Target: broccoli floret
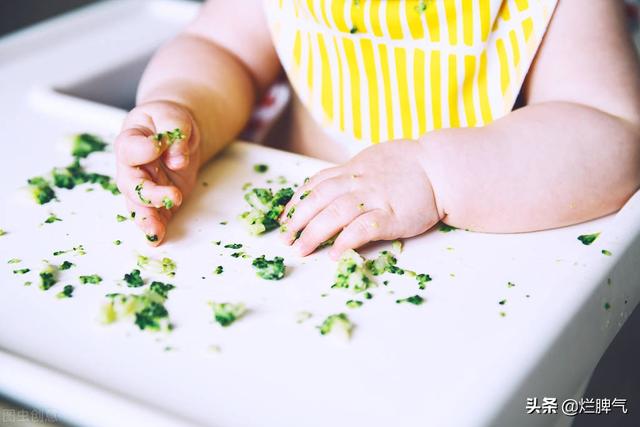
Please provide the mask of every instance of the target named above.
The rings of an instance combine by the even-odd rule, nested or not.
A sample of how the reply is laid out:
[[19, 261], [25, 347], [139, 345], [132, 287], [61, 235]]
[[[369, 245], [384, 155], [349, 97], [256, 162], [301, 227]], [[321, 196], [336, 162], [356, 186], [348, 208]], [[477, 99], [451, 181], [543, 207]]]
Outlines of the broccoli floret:
[[431, 276], [430, 275], [422, 273], [423, 274], [419, 274], [415, 277], [418, 282], [418, 286], [420, 290], [425, 289], [426, 283], [432, 280]]
[[577, 239], [583, 243], [585, 245], [590, 245], [597, 239], [600, 234], [600, 232], [599, 232], [587, 235], [579, 235]]
[[423, 304], [424, 300], [424, 298], [419, 295], [416, 295], [405, 298], [396, 300], [396, 303], [400, 304], [401, 303], [410, 303], [415, 305], [419, 305]]
[[293, 190], [290, 188], [284, 188], [273, 194], [270, 189], [259, 188], [255, 188], [245, 194], [245, 199], [250, 205], [252, 209], [241, 214], [238, 218], [244, 222], [249, 232], [253, 235], [257, 235], [277, 228], [279, 225], [278, 219], [284, 210], [284, 207], [289, 201], [293, 195]]
[[173, 289], [175, 288], [175, 286], [171, 284], [161, 282], [157, 281], [153, 281], [150, 286], [149, 289], [150, 291], [154, 292], [162, 297], [162, 298], [166, 299], [168, 297], [168, 293]]
[[102, 280], [102, 279], [99, 275], [95, 274], [91, 275], [87, 275], [79, 276], [79, 280], [81, 284], [99, 284]]
[[253, 168], [255, 172], [260, 173], [264, 173], [268, 171], [268, 165], [264, 164], [255, 164]]
[[160, 262], [160, 272], [170, 277], [174, 277], [176, 273], [175, 272], [177, 265], [172, 259], [167, 257], [163, 257]]
[[53, 213], [49, 215], [49, 217], [43, 222], [49, 224], [50, 224], [57, 221], [60, 222], [63, 220], [61, 219], [54, 214]]
[[321, 335], [326, 335], [332, 332], [336, 333], [335, 332], [337, 328], [346, 335], [347, 340], [351, 336], [354, 326], [345, 313], [336, 314], [330, 315], [324, 320], [322, 324], [317, 327], [319, 330]]
[[363, 304], [363, 302], [358, 300], [349, 300], [346, 302], [346, 306], [350, 308], [357, 308], [362, 306]]
[[366, 261], [366, 268], [375, 276], [383, 274], [385, 272], [397, 272], [398, 267], [395, 267], [397, 260], [393, 254], [388, 251], [381, 251], [377, 258], [374, 260], [370, 260]]
[[126, 273], [123, 278], [123, 279], [127, 284], [128, 287], [140, 287], [144, 285], [144, 282], [140, 274], [140, 270], [136, 269], [132, 269], [131, 273]]
[[76, 186], [76, 180], [71, 172], [68, 168], [54, 168], [52, 172], [52, 176], [54, 185], [59, 188], [72, 189]]
[[39, 274], [41, 281], [40, 289], [47, 291], [57, 283], [57, 269], [51, 265], [47, 265], [47, 267], [42, 271]]
[[222, 326], [226, 327], [230, 325], [237, 320], [245, 315], [247, 311], [244, 304], [240, 303], [236, 304], [232, 303], [220, 303], [210, 302], [214, 315], [214, 320]]
[[214, 271], [214, 274], [218, 275], [223, 273], [224, 269], [223, 270], [223, 266], [220, 265], [216, 267]]
[[332, 286], [332, 288], [348, 288], [352, 289], [356, 292], [362, 292], [375, 285], [369, 274], [365, 261], [358, 253], [353, 250], [346, 250], [343, 254], [338, 263], [335, 283]]
[[57, 294], [56, 297], [61, 299], [64, 298], [71, 298], [73, 295], [74, 287], [71, 285], [65, 285], [62, 291]]
[[75, 136], [72, 142], [72, 156], [79, 158], [85, 158], [89, 156], [93, 152], [103, 151], [108, 144], [105, 142], [98, 136], [86, 133], [82, 133]]
[[30, 187], [33, 196], [35, 200], [38, 204], [45, 204], [49, 202], [55, 198], [55, 194], [54, 190], [50, 186], [49, 182], [42, 177], [34, 177], [27, 181]]
[[13, 274], [25, 274], [31, 271], [30, 270], [29, 268], [21, 268], [23, 269], [19, 269], [13, 270]]
[[257, 275], [262, 278], [266, 280], [279, 280], [284, 277], [286, 268], [284, 264], [284, 259], [281, 257], [276, 257], [272, 260], [267, 260], [263, 254], [262, 256], [254, 259], [252, 263], [253, 267], [257, 270]]
[[160, 132], [153, 136], [154, 141], [166, 141], [169, 146], [179, 140], [183, 140], [185, 138], [185, 134], [178, 127], [172, 131]]
[[74, 266], [75, 264], [72, 263], [66, 260], [60, 265], [59, 270], [67, 270]]

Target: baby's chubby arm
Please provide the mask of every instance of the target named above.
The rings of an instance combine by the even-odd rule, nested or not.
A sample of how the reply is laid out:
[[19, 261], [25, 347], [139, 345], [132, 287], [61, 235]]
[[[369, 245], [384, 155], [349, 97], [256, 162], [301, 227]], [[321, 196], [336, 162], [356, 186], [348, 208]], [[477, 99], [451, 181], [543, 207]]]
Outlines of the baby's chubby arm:
[[286, 209], [284, 241], [295, 244], [301, 254], [306, 255], [332, 235], [339, 234], [329, 254], [335, 259], [347, 248], [355, 248], [370, 241], [414, 236], [425, 231], [441, 220], [456, 227], [487, 232], [523, 232], [564, 226], [595, 218], [618, 210], [640, 186], [640, 68], [626, 31], [622, 2], [607, 0], [559, 0], [559, 4], [526, 82], [527, 105], [482, 128], [448, 129], [431, 132], [416, 141], [396, 141], [375, 145], [365, 150], [343, 165], [322, 171], [298, 190]]
[[424, 135], [425, 162], [445, 222], [459, 227], [492, 232], [522, 232], [565, 226], [596, 218], [617, 211], [640, 186], [640, 67], [627, 32], [622, 1], [600, 0], [560, 0], [549, 28], [526, 82], [527, 107], [519, 109], [483, 128], [447, 130]]
[[[164, 239], [167, 222], [175, 209], [194, 187], [198, 169], [216, 153], [235, 138], [246, 124], [257, 96], [275, 79], [280, 69], [263, 14], [260, 0], [243, 0], [243, 8], [225, 0], [209, 0], [202, 8], [196, 19], [178, 36], [159, 49], [145, 71], [139, 86], [136, 106], [125, 119], [122, 130], [116, 141], [117, 173], [118, 186], [126, 198], [129, 209], [135, 213], [136, 222], [147, 235], [152, 244], [157, 245]], [[182, 130], [181, 138], [153, 137], [159, 133], [176, 130]]]

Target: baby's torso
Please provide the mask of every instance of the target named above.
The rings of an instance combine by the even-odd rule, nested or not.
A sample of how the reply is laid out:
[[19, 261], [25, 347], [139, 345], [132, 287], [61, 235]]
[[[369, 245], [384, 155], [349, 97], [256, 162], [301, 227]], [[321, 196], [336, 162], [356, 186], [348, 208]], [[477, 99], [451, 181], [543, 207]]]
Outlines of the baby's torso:
[[278, 55], [297, 95], [313, 117], [331, 136], [347, 146], [348, 151], [356, 152], [371, 143], [402, 138], [416, 138], [428, 131], [441, 128], [482, 126], [510, 112], [558, 0], [265, 0], [267, 16]]

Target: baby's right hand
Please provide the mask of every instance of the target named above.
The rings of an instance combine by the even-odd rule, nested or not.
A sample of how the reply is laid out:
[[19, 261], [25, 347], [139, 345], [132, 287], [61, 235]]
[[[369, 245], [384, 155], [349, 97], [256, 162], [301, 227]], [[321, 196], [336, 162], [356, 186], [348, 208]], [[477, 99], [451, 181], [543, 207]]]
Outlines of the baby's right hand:
[[187, 109], [173, 102], [157, 101], [139, 105], [128, 114], [124, 122], [122, 130], [115, 142], [117, 165], [117, 186], [125, 197], [129, 211], [135, 213], [135, 222], [143, 231], [152, 245], [157, 246], [163, 241], [166, 233], [166, 226], [173, 213], [194, 187], [200, 162], [200, 136], [196, 123]]

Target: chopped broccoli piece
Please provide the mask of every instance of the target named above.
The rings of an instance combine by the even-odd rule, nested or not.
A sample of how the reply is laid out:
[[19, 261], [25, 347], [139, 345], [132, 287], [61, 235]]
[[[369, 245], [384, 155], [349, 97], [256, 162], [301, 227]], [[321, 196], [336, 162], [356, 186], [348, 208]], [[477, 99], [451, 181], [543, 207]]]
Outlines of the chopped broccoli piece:
[[247, 183], [244, 183], [242, 187], [242, 191], [245, 191], [249, 189], [252, 185], [253, 184], [249, 182], [245, 182]]
[[128, 287], [140, 287], [144, 285], [144, 282], [140, 274], [140, 270], [136, 269], [132, 269], [131, 273], [126, 273], [123, 278], [123, 279], [127, 284]]
[[348, 300], [346, 303], [347, 307], [352, 308], [357, 308], [362, 306], [363, 304], [363, 302], [358, 300]]
[[143, 182], [139, 182], [135, 187], [135, 192], [137, 193], [139, 200], [143, 203], [147, 205], [151, 205], [151, 201], [143, 196], [141, 192], [143, 188]]
[[443, 223], [439, 228], [439, 231], [446, 233], [456, 230], [457, 230], [457, 228]]
[[99, 284], [102, 280], [102, 279], [99, 275], [95, 274], [91, 275], [87, 275], [79, 276], [79, 280], [81, 284]]
[[176, 273], [175, 272], [177, 265], [172, 259], [167, 257], [163, 257], [161, 260], [160, 269], [161, 274], [165, 274], [170, 277], [174, 277]]
[[168, 294], [173, 288], [174, 290], [175, 286], [171, 284], [161, 282], [157, 281], [153, 281], [150, 286], [149, 289], [150, 291], [154, 292], [162, 297], [166, 299], [168, 296]]
[[61, 250], [53, 252], [53, 256], [57, 256], [68, 253], [69, 252], [73, 252], [77, 255], [85, 255], [86, 253], [84, 249], [83, 245], [78, 245], [78, 246], [68, 250]]
[[400, 304], [401, 303], [410, 303], [415, 305], [419, 305], [423, 304], [424, 300], [424, 298], [419, 295], [416, 295], [405, 298], [396, 300], [396, 303]]
[[30, 281], [26, 281], [24, 284], [24, 286], [31, 286], [32, 284], [32, 282]]
[[224, 248], [235, 249], [239, 249], [243, 247], [243, 245], [239, 243], [232, 243], [224, 245]]
[[170, 210], [168, 209], [172, 209], [174, 207], [174, 203], [170, 198], [166, 197], [164, 197], [162, 201], [164, 208]]
[[41, 177], [35, 177], [28, 180], [32, 194], [35, 200], [39, 204], [45, 204], [49, 202], [55, 198], [55, 193], [51, 187], [48, 181]]
[[224, 269], [223, 266], [219, 265], [215, 268], [214, 273], [214, 274], [218, 275], [223, 273]]
[[144, 267], [148, 265], [150, 261], [149, 257], [142, 255], [138, 255], [137, 260], [137, 265], [140, 267]]
[[510, 282], [508, 282], [507, 285], [508, 288], [511, 288], [516, 286], [514, 283]]
[[248, 258], [249, 256], [246, 252], [242, 251], [238, 251], [240, 252], [235, 252], [231, 254], [231, 257], [238, 258]]
[[300, 195], [299, 199], [302, 200], [306, 198], [311, 192], [311, 190], [307, 190], [305, 191]]
[[120, 240], [116, 240], [112, 243], [114, 243], [114, 245], [118, 246], [123, 242]]
[[222, 225], [226, 225], [229, 223], [226, 221], [220, 221], [219, 224]]
[[420, 14], [424, 13], [427, 9], [427, 1], [431, 1], [429, 0], [420, 0], [420, 3], [414, 7], [415, 11], [419, 14]]
[[182, 132], [180, 128], [177, 128], [172, 131], [167, 131], [158, 133], [152, 137], [156, 141], [161, 141], [165, 140], [169, 146], [173, 144], [178, 140], [182, 140], [187, 136]]
[[173, 329], [173, 325], [169, 322], [169, 314], [164, 304], [166, 301], [169, 291], [173, 289], [173, 285], [165, 284], [158, 282], [154, 282], [147, 291], [142, 294], [127, 294], [114, 293], [106, 295], [110, 301], [102, 307], [102, 319], [103, 323], [108, 324], [115, 322], [123, 318], [133, 316], [135, 325], [142, 330], [150, 330], [154, 331], [165, 330], [169, 331]]
[[268, 171], [268, 165], [264, 164], [255, 164], [253, 168], [255, 172], [260, 173], [264, 173]]
[[60, 299], [67, 298], [72, 298], [73, 296], [74, 287], [71, 285], [65, 285], [62, 291], [57, 294], [56, 297]]
[[13, 258], [9, 260], [6, 262], [9, 264], [16, 264], [21, 262], [21, 259], [15, 258]]
[[295, 205], [290, 208], [290, 209], [287, 213], [287, 218], [291, 219], [295, 213], [296, 207]]
[[66, 260], [60, 265], [59, 270], [67, 270], [71, 268], [71, 267], [75, 265], [75, 264], [72, 263]]
[[332, 332], [335, 332], [338, 327], [345, 335], [347, 339], [351, 336], [354, 326], [345, 313], [336, 314], [330, 315], [324, 320], [322, 324], [317, 327], [319, 330], [321, 335], [326, 335]]
[[54, 213], [50, 214], [48, 218], [43, 222], [49, 224], [50, 224], [57, 221], [62, 221], [62, 219], [61, 219], [54, 214], [52, 214]]
[[611, 304], [609, 302], [605, 302], [603, 306], [603, 307], [605, 310], [609, 310], [611, 308]]
[[158, 236], [155, 234], [152, 235], [148, 234], [147, 233], [146, 238], [149, 242], [154, 242], [158, 241]]
[[117, 213], [116, 218], [118, 222], [122, 222], [127, 220], [127, 217], [126, 217], [122, 215], [118, 214]]
[[318, 246], [317, 250], [333, 245], [339, 233], [336, 233], [336, 234], [323, 242]]
[[39, 274], [41, 281], [40, 289], [45, 290], [45, 291], [49, 289], [57, 283], [57, 269], [51, 265], [47, 265], [47, 267], [41, 272]]
[[91, 153], [96, 152], [103, 151], [108, 144], [105, 142], [98, 136], [86, 133], [82, 133], [75, 136], [72, 142], [72, 155], [77, 158], [84, 158], [88, 157]]
[[365, 299], [371, 299], [373, 298], [373, 294], [370, 293], [370, 292], [366, 292], [362, 295], [364, 295]]
[[13, 274], [25, 274], [31, 271], [30, 270], [29, 268], [21, 268], [23, 269], [19, 269], [13, 270]]
[[366, 267], [366, 262], [358, 253], [353, 250], [346, 250], [343, 254], [338, 263], [335, 283], [332, 286], [332, 288], [350, 288], [357, 292], [365, 291], [375, 284], [369, 275], [370, 271]]
[[378, 256], [375, 260], [369, 260], [365, 262], [366, 268], [375, 276], [383, 274], [385, 272], [396, 272], [399, 268], [395, 267], [397, 260], [393, 254], [388, 251], [381, 251]]
[[499, 301], [498, 304], [501, 305], [505, 305], [507, 301], [506, 299], [503, 299]]
[[276, 228], [279, 226], [278, 218], [284, 210], [284, 207], [294, 194], [292, 188], [284, 188], [273, 194], [270, 189], [259, 188], [255, 188], [245, 194], [245, 199], [250, 205], [252, 209], [241, 214], [238, 218], [244, 222], [249, 232], [253, 235], [258, 235]]
[[612, 252], [608, 251], [610, 250], [602, 249], [601, 252], [603, 255], [610, 256], [612, 255]]
[[214, 315], [214, 320], [222, 326], [226, 327], [230, 325], [237, 320], [245, 315], [247, 311], [244, 304], [240, 303], [236, 304], [232, 303], [220, 303], [210, 302]]
[[432, 280], [432, 279], [429, 274], [427, 274], [421, 273], [423, 274], [419, 274], [415, 277], [418, 282], [418, 286], [420, 290], [425, 289], [426, 283]]
[[356, 26], [352, 26], [349, 32], [351, 33], [349, 34], [354, 34], [358, 32], [358, 30]]
[[401, 253], [403, 249], [403, 242], [400, 240], [395, 240], [391, 243], [392, 249], [392, 250], [398, 253]]
[[4, 229], [0, 229], [0, 236], [3, 236], [7, 234], [7, 233]]
[[501, 317], [506, 317], [506, 312], [502, 311], [500, 311], [499, 314]]
[[600, 234], [600, 232], [599, 232], [587, 235], [579, 235], [577, 239], [583, 243], [585, 245], [590, 245], [597, 239]]
[[284, 264], [284, 259], [281, 257], [276, 257], [272, 260], [267, 260], [263, 254], [262, 256], [254, 259], [252, 263], [253, 267], [257, 270], [257, 275], [262, 278], [266, 280], [279, 280], [284, 277], [286, 268]]

